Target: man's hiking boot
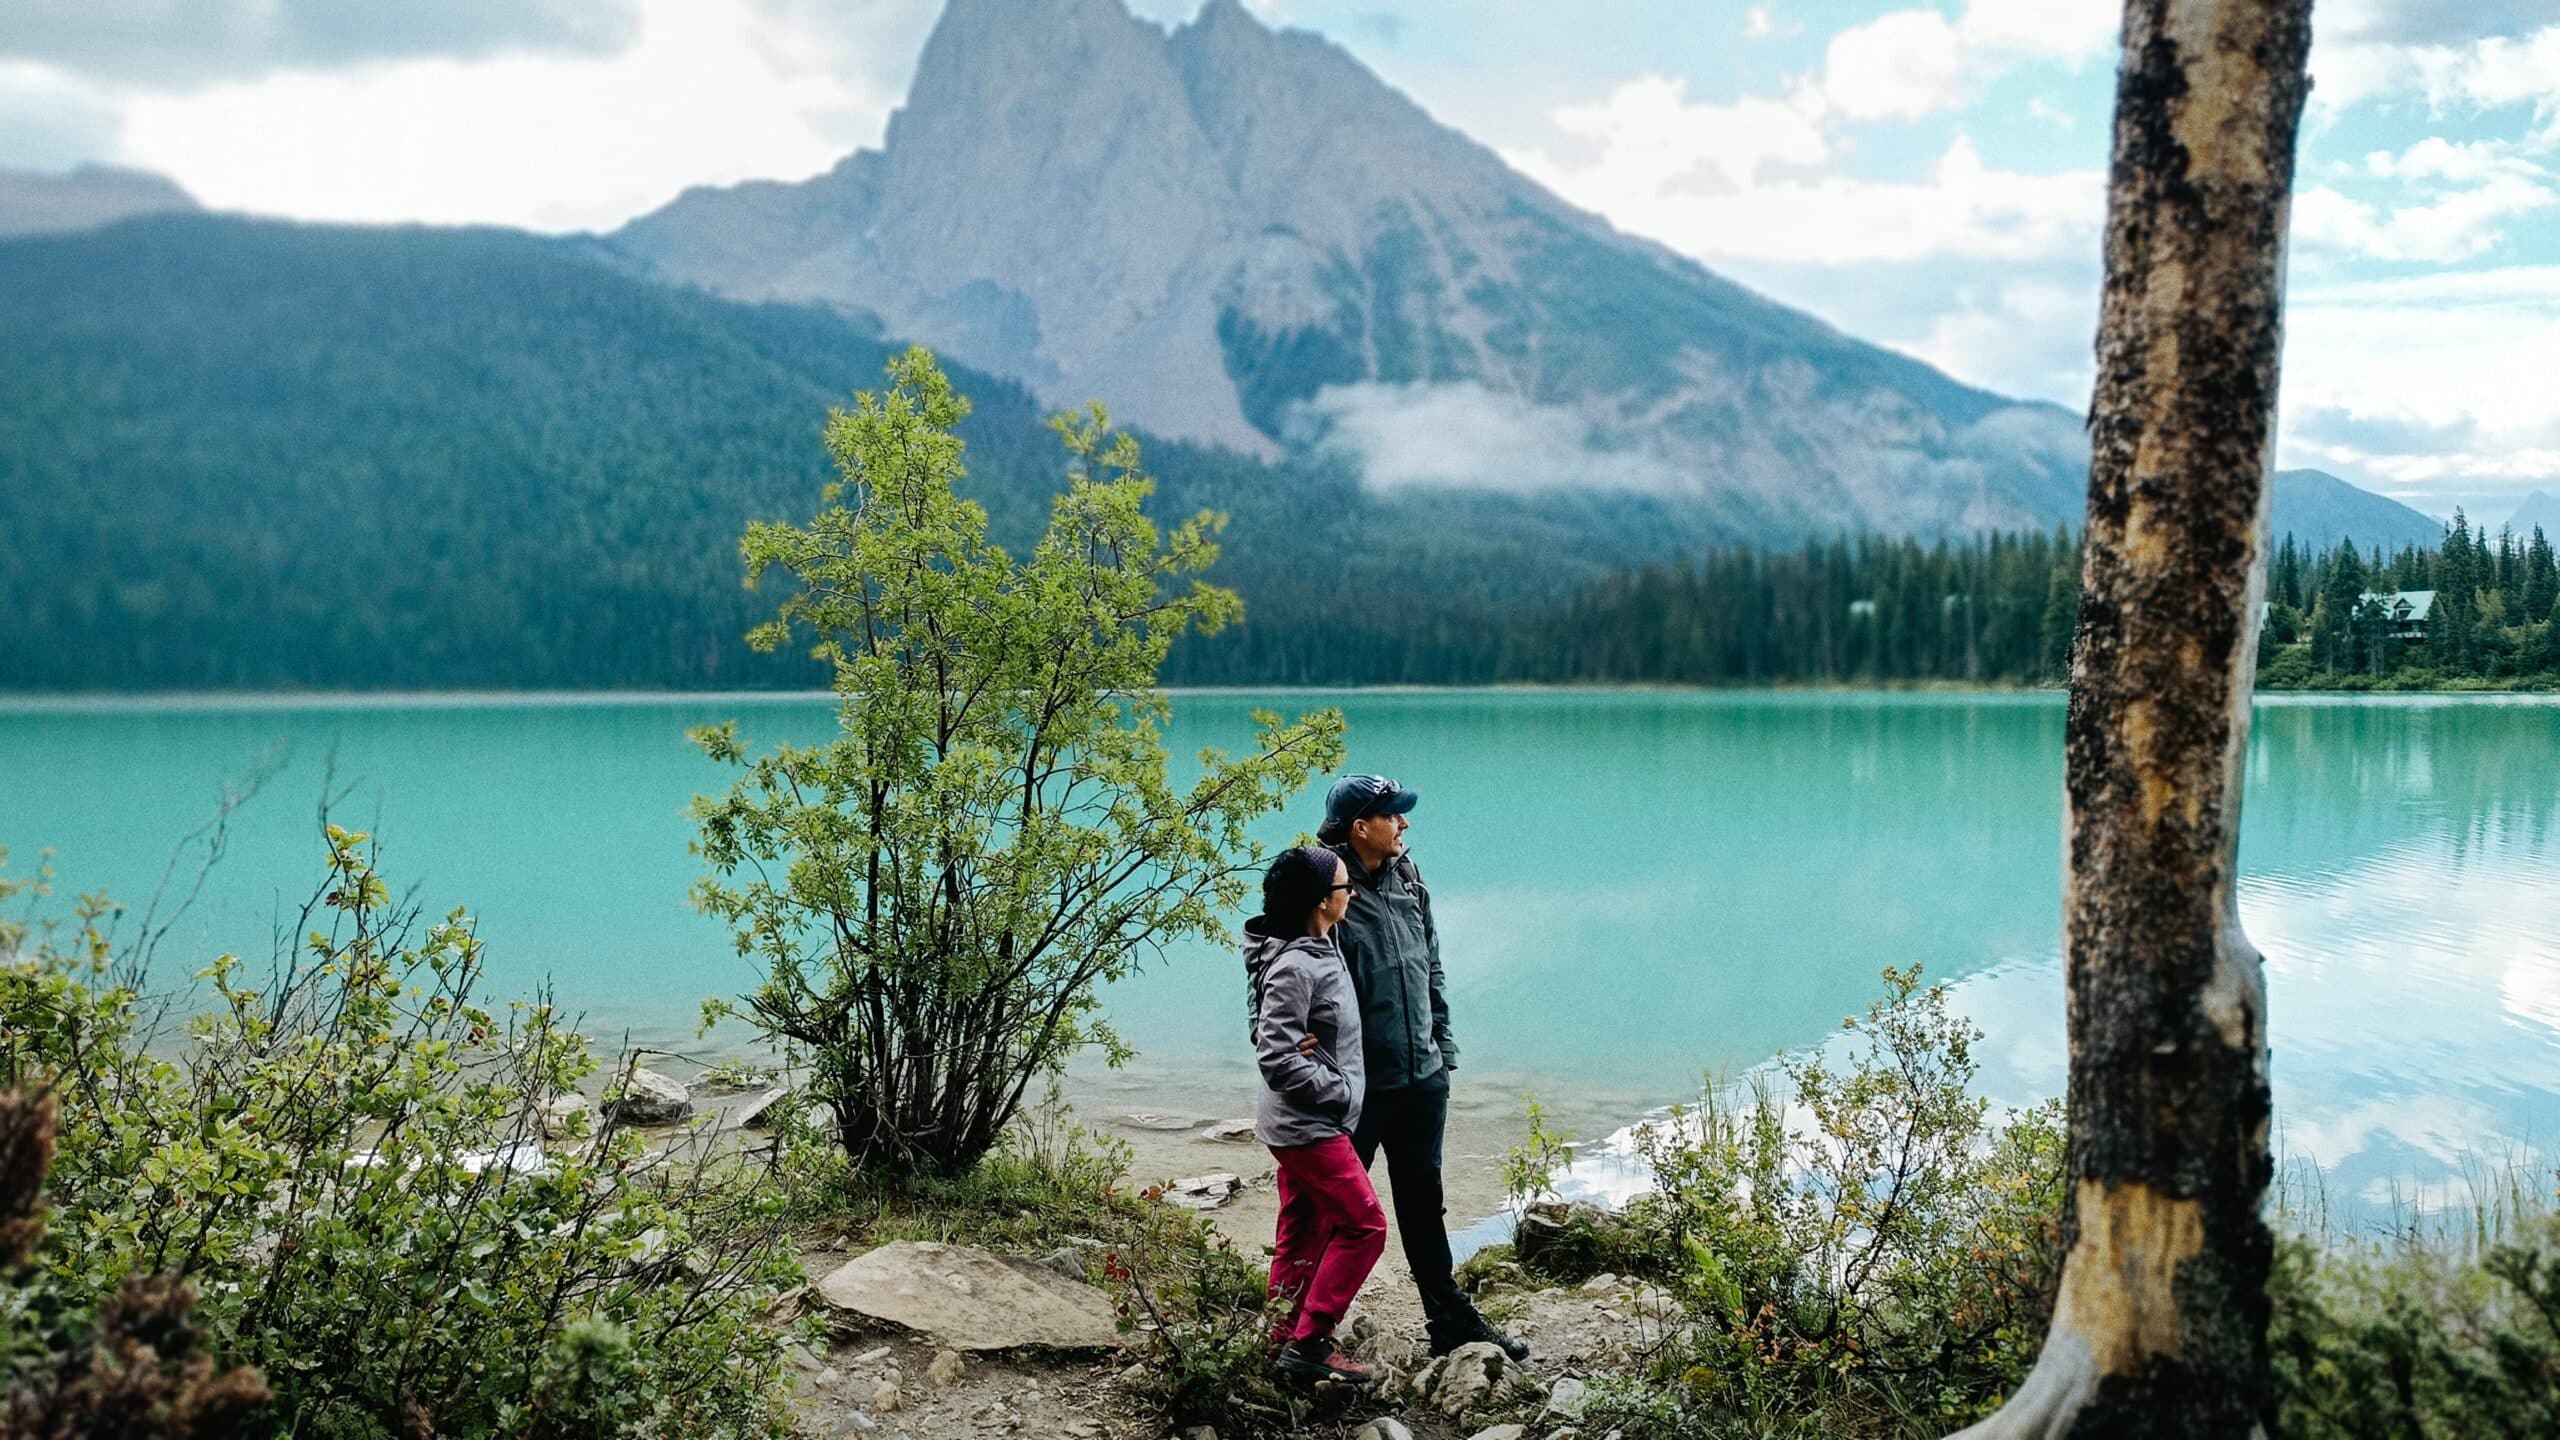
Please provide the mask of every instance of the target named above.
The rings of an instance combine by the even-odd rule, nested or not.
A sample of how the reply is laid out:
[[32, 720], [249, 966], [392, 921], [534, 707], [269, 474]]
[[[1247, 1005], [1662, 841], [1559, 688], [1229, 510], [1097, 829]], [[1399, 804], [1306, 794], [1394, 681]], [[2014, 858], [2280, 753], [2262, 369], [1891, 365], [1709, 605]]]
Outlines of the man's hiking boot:
[[1377, 1379], [1374, 1370], [1350, 1355], [1328, 1337], [1291, 1342], [1280, 1349], [1273, 1362], [1273, 1369], [1281, 1375], [1309, 1381], [1332, 1381], [1354, 1385], [1367, 1385]]
[[1480, 1342], [1492, 1344], [1513, 1361], [1525, 1361], [1532, 1351], [1527, 1342], [1497, 1329], [1480, 1314], [1471, 1314], [1463, 1319], [1444, 1326], [1433, 1326], [1428, 1331], [1428, 1352], [1435, 1357], [1444, 1356], [1467, 1344]]

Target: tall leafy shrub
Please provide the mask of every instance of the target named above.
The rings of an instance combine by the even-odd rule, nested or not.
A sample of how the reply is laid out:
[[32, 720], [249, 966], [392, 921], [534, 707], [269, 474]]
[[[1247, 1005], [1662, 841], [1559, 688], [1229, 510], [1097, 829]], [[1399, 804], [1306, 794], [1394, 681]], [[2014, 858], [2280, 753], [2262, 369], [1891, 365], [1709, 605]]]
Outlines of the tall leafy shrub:
[[757, 1024], [804, 1059], [848, 1157], [879, 1175], [953, 1175], [976, 1163], [1019, 1109], [1027, 1088], [1089, 1042], [1121, 1050], [1095, 1012], [1095, 991], [1171, 939], [1220, 934], [1257, 850], [1245, 830], [1342, 754], [1339, 714], [1319, 711], [1290, 724], [1265, 714], [1251, 754], [1204, 753], [1188, 788], [1168, 780], [1157, 674], [1170, 645], [1185, 632], [1217, 630], [1240, 613], [1236, 597], [1195, 577], [1215, 559], [1218, 516], [1201, 513], [1163, 536], [1141, 509], [1152, 488], [1131, 438], [1110, 433], [1100, 408], [1054, 422], [1070, 456], [1069, 484], [1027, 560], [989, 542], [984, 509], [955, 495], [965, 403], [922, 349], [890, 364], [891, 387], [831, 416], [825, 440], [842, 476], [806, 525], [757, 523], [742, 541], [750, 582], [778, 568], [797, 585], [751, 642], [767, 650], [801, 638], [832, 672], [841, 736], [751, 758], [733, 723], [695, 732], [707, 753], [744, 771], [727, 795], [697, 802], [701, 852], [711, 867], [696, 896], [771, 973], [745, 1006]]

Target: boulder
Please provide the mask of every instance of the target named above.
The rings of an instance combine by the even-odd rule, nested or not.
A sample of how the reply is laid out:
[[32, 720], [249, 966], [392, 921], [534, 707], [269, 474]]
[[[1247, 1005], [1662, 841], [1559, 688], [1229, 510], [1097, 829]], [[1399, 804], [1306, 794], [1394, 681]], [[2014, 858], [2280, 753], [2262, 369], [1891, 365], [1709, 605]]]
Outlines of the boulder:
[[1564, 1377], [1556, 1380], [1547, 1402], [1544, 1413], [1568, 1420], [1579, 1419], [1585, 1407], [1587, 1396], [1587, 1382], [1575, 1377]]
[[1400, 1420], [1392, 1417], [1380, 1417], [1365, 1424], [1355, 1435], [1354, 1440], [1413, 1440], [1411, 1432]]
[[1200, 1131], [1195, 1138], [1205, 1142], [1220, 1143], [1237, 1143], [1253, 1141], [1256, 1137], [1255, 1122], [1249, 1118], [1213, 1122]]
[[1101, 1290], [1061, 1275], [1037, 1262], [1001, 1257], [977, 1248], [925, 1242], [901, 1242], [879, 1247], [843, 1265], [818, 1282], [817, 1293], [830, 1307], [915, 1331], [954, 1351], [993, 1351], [1020, 1348], [1083, 1350], [1111, 1348], [1119, 1344], [1114, 1307]]
[[1540, 1201], [1527, 1206], [1515, 1227], [1513, 1239], [1514, 1256], [1525, 1268], [1537, 1269], [1545, 1252], [1571, 1231], [1579, 1229], [1586, 1233], [1605, 1227], [1614, 1218], [1608, 1210], [1583, 1202]]
[[1166, 1132], [1187, 1131], [1200, 1122], [1192, 1118], [1152, 1112], [1135, 1112], [1122, 1115], [1116, 1122], [1126, 1128], [1149, 1131]]
[[685, 1086], [648, 1068], [634, 1066], [617, 1093], [606, 1104], [606, 1114], [618, 1123], [629, 1125], [663, 1125], [680, 1121], [691, 1114], [693, 1107]]
[[926, 1376], [927, 1382], [938, 1388], [946, 1388], [959, 1382], [965, 1375], [965, 1364], [960, 1354], [954, 1350], [946, 1348], [937, 1351], [927, 1369]]
[[1502, 1350], [1491, 1343], [1479, 1341], [1460, 1346], [1443, 1359], [1431, 1381], [1427, 1398], [1433, 1408], [1454, 1419], [1485, 1404], [1493, 1395], [1504, 1374], [1507, 1358]]
[[1475, 1433], [1469, 1440], [1522, 1440], [1526, 1428], [1520, 1424], [1507, 1423], [1488, 1427]]

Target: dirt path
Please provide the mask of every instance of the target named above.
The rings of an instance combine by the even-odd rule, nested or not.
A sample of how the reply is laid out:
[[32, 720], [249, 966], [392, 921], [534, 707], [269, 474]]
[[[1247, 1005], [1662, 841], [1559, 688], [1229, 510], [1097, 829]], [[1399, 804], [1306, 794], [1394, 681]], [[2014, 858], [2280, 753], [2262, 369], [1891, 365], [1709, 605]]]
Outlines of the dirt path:
[[[1157, 1440], [1170, 1432], [1120, 1380], [1126, 1358], [1019, 1355], [940, 1358], [933, 1344], [904, 1332], [840, 1333], [832, 1347], [795, 1354], [796, 1404], [807, 1435], [885, 1440], [981, 1440], [1018, 1435], [1085, 1440]], [[1245, 1184], [1238, 1197], [1205, 1217], [1249, 1256], [1266, 1255], [1277, 1208], [1268, 1153], [1250, 1139], [1206, 1139], [1209, 1128], [1250, 1108], [1210, 1089], [1186, 1112], [1165, 1108], [1160, 1092], [1093, 1093], [1078, 1096], [1077, 1122], [1128, 1144], [1133, 1188], [1214, 1172], [1236, 1173]], [[1668, 1305], [1662, 1296], [1605, 1279], [1587, 1290], [1491, 1292], [1482, 1299], [1488, 1314], [1535, 1347], [1511, 1398], [1532, 1408], [1524, 1440], [1541, 1440], [1568, 1426], [1562, 1415], [1535, 1416], [1538, 1397], [1561, 1380], [1621, 1367], [1661, 1334]], [[1526, 1132], [1516, 1106], [1465, 1100], [1453, 1107], [1443, 1178], [1455, 1227], [1501, 1210], [1500, 1156]], [[1421, 1306], [1393, 1235], [1387, 1253], [1352, 1312], [1362, 1351], [1408, 1372], [1423, 1360]], [[1452, 1421], [1410, 1395], [1342, 1395], [1323, 1408], [1323, 1418], [1300, 1434], [1346, 1437], [1372, 1417], [1397, 1416], [1419, 1440], [1459, 1440], [1492, 1422], [1481, 1416]], [[804, 1258], [813, 1277], [850, 1257], [815, 1251]], [[1376, 1177], [1392, 1214], [1392, 1193], [1381, 1165]]]

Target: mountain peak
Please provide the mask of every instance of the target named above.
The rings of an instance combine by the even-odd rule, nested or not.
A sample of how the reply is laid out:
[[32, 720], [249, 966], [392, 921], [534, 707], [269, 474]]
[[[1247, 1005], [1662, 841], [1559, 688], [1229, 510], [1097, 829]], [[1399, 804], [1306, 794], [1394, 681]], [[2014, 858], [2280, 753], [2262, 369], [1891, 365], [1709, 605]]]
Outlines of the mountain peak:
[[[1632, 485], [1706, 496], [1736, 516], [1735, 527], [1783, 537], [1844, 527], [1927, 532], [2038, 525], [2078, 513], [2086, 437], [2068, 414], [1971, 390], [1916, 360], [1862, 344], [1570, 207], [1429, 114], [1322, 35], [1270, 27], [1238, 0], [1214, 0], [1169, 33], [1110, 0], [949, 0], [876, 160], [803, 185], [698, 192], [610, 237], [612, 246], [652, 273], [741, 297], [815, 300], [878, 315], [886, 331], [1027, 384], [1054, 405], [1100, 398], [1138, 427], [1267, 456], [1288, 448], [1345, 450], [1374, 484]], [[1512, 441], [1452, 447], [1448, 416], [1464, 414]]]

